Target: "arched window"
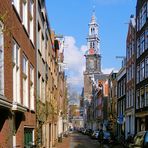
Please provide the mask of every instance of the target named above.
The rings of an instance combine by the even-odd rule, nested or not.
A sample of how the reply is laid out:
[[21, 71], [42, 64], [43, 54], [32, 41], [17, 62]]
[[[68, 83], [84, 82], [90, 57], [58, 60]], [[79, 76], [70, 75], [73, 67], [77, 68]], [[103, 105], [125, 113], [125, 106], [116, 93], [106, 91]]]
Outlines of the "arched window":
[[91, 34], [94, 35], [95, 33], [95, 28], [91, 28]]
[[91, 27], [91, 35], [93, 31], [93, 30]]
[[4, 59], [3, 57], [4, 55], [3, 56], [4, 52], [3, 46], [4, 48], [3, 41], [3, 24], [0, 20], [0, 94], [3, 94], [4, 92], [4, 69], [3, 64], [4, 66], [4, 60], [3, 62]]
[[90, 48], [92, 48], [92, 42], [90, 42]]
[[95, 43], [93, 41], [93, 48], [95, 48]]

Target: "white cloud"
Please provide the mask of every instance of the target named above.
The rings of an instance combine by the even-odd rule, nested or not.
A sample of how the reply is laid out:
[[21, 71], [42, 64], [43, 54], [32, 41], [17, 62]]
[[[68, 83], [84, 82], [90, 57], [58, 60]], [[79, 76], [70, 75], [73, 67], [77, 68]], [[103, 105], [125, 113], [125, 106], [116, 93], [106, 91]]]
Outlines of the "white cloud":
[[[82, 88], [83, 86], [83, 73], [85, 69], [85, 59], [84, 55], [87, 50], [87, 46], [86, 45], [82, 45], [80, 48], [76, 46], [76, 41], [74, 37], [70, 36], [66, 36], [65, 39], [65, 43], [67, 46], [65, 49], [64, 53], [64, 57], [65, 63], [67, 63], [68, 70], [67, 71], [68, 79], [68, 83], [73, 86], [76, 87]], [[114, 68], [104, 68], [106, 69], [102, 69], [102, 71], [104, 74], [108, 74], [112, 72], [112, 71], [116, 71], [116, 69]]]
[[115, 72], [119, 71], [114, 68], [104, 68], [106, 69], [102, 69], [102, 72], [105, 74], [109, 74], [113, 71]]
[[76, 45], [76, 42], [74, 37], [70, 36], [66, 36], [65, 39], [65, 43], [67, 46], [67, 47], [64, 52], [64, 55], [65, 63], [67, 63], [68, 71], [68, 82], [73, 85], [80, 85], [82, 88], [83, 84], [83, 73], [85, 66], [85, 61], [84, 54], [86, 50], [87, 47], [84, 45], [82, 45], [79, 49]]

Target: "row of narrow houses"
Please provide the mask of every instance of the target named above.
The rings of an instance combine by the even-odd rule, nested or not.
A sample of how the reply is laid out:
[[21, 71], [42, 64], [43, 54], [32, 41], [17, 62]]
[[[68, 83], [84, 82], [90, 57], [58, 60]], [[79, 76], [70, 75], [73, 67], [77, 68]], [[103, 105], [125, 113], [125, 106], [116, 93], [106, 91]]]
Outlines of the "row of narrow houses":
[[33, 145], [37, 147], [47, 147], [49, 148], [55, 146], [58, 140], [58, 137], [62, 135], [68, 129], [67, 114], [67, 89], [66, 78], [63, 65], [64, 61], [64, 37], [56, 35], [54, 31], [51, 30], [47, 14], [47, 12], [44, 0], [6, 0], [4, 1], [0, 0], [0, 147], [4, 148], [7, 147], [27, 147]]
[[103, 125], [103, 129], [109, 131], [118, 137], [123, 136], [126, 138], [130, 135], [135, 135], [138, 131], [148, 130], [148, 66], [148, 49], [147, 42], [148, 12], [148, 0], [137, 0], [136, 11], [136, 16], [132, 15], [130, 16], [126, 41], [126, 56], [117, 57], [123, 59], [121, 69], [118, 71], [113, 71], [108, 75], [102, 73], [101, 71], [96, 65], [101, 63], [101, 59], [96, 51], [100, 50], [98, 32], [98, 26], [94, 18], [95, 18], [93, 13], [91, 22], [89, 25], [88, 50], [86, 54], [86, 69], [84, 73], [84, 92], [82, 97], [81, 95], [81, 100], [83, 100], [82, 109], [83, 107], [83, 116], [85, 128], [90, 128], [96, 130], [100, 128], [100, 125]]

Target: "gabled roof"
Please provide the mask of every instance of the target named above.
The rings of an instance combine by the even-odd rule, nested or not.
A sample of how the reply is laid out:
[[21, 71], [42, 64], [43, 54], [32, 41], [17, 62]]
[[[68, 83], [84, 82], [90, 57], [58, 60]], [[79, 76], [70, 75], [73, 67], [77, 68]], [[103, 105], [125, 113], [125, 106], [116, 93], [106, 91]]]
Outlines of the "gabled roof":
[[94, 79], [97, 80], [104, 80], [108, 79], [108, 76], [110, 75], [106, 74], [94, 74]]

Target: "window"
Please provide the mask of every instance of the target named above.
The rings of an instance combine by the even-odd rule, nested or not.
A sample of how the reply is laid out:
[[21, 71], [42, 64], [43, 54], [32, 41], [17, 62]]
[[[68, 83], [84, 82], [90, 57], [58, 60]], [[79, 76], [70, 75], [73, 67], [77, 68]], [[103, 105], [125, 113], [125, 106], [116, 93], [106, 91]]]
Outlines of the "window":
[[136, 19], [137, 23], [137, 31], [139, 31], [140, 27], [140, 20], [138, 15], [137, 17], [137, 21]]
[[140, 108], [143, 108], [145, 106], [145, 102], [143, 101], [145, 101], [144, 96], [144, 88], [141, 88], [140, 91]]
[[34, 130], [31, 128], [24, 128], [24, 145], [26, 148], [31, 146], [30, 145], [30, 144], [34, 145]]
[[18, 14], [20, 14], [20, 0], [12, 0], [12, 4], [14, 5], [16, 9]]
[[148, 106], [148, 85], [146, 86], [145, 87], [145, 106]]
[[32, 65], [30, 65], [30, 106], [31, 110], [34, 110], [34, 69]]
[[137, 90], [136, 97], [136, 109], [139, 109], [140, 107], [140, 92], [141, 91]]
[[25, 55], [23, 55], [23, 65], [22, 63], [23, 67], [23, 100], [24, 106], [28, 107], [29, 103], [28, 105], [29, 102], [28, 97], [28, 61]]
[[34, 4], [33, 0], [30, 0], [30, 38], [32, 41], [33, 43], [34, 41]]
[[23, 24], [25, 27], [27, 31], [28, 29], [28, 11], [27, 7], [28, 3], [28, 0], [23, 0], [22, 7], [22, 18]]
[[137, 31], [138, 31], [145, 25], [147, 16], [147, 4], [145, 3], [141, 9], [139, 13], [139, 16], [137, 16]]
[[91, 28], [91, 34], [94, 35], [95, 35], [95, 28]]
[[140, 66], [138, 64], [137, 69], [137, 83], [139, 83], [140, 79]]
[[42, 94], [41, 93], [42, 101], [45, 102], [45, 82], [42, 78], [41, 88], [41, 92]]
[[146, 29], [145, 34], [145, 50], [148, 49], [148, 29]]
[[92, 48], [92, 42], [90, 42], [90, 48]]
[[140, 39], [137, 39], [137, 59], [140, 55]]
[[148, 56], [145, 60], [145, 78], [147, 78], [148, 76]]
[[38, 96], [40, 100], [41, 97], [41, 76], [38, 72]]
[[26, 76], [27, 74], [28, 71], [26, 70], [28, 70], [27, 63], [28, 65], [26, 56], [23, 56], [23, 72]]
[[12, 49], [13, 57], [12, 61], [13, 59], [13, 101], [19, 103], [21, 103], [20, 94], [20, 48], [18, 44], [17, 44], [15, 40], [13, 40], [13, 47]]
[[145, 38], [144, 33], [143, 33], [140, 38], [140, 55], [144, 52], [145, 48]]
[[129, 106], [129, 92], [127, 92], [126, 97], [126, 108], [130, 107]]
[[95, 48], [95, 43], [93, 41], [93, 48]]
[[142, 25], [143, 27], [146, 22], [147, 12], [147, 7], [146, 2], [143, 6], [141, 12], [142, 10]]
[[4, 95], [4, 48], [3, 33], [3, 25], [0, 21], [0, 94]]
[[132, 92], [131, 104], [132, 107], [134, 104], [134, 90], [132, 88], [131, 94]]
[[134, 70], [134, 64], [132, 62], [132, 80], [134, 77], [134, 73], [135, 75]]
[[143, 60], [140, 65], [140, 81], [144, 80], [145, 71], [145, 67], [144, 62]]
[[148, 1], [147, 3], [147, 19], [148, 17]]
[[135, 53], [135, 40], [133, 38], [131, 45], [132, 43], [132, 55], [136, 54]]

